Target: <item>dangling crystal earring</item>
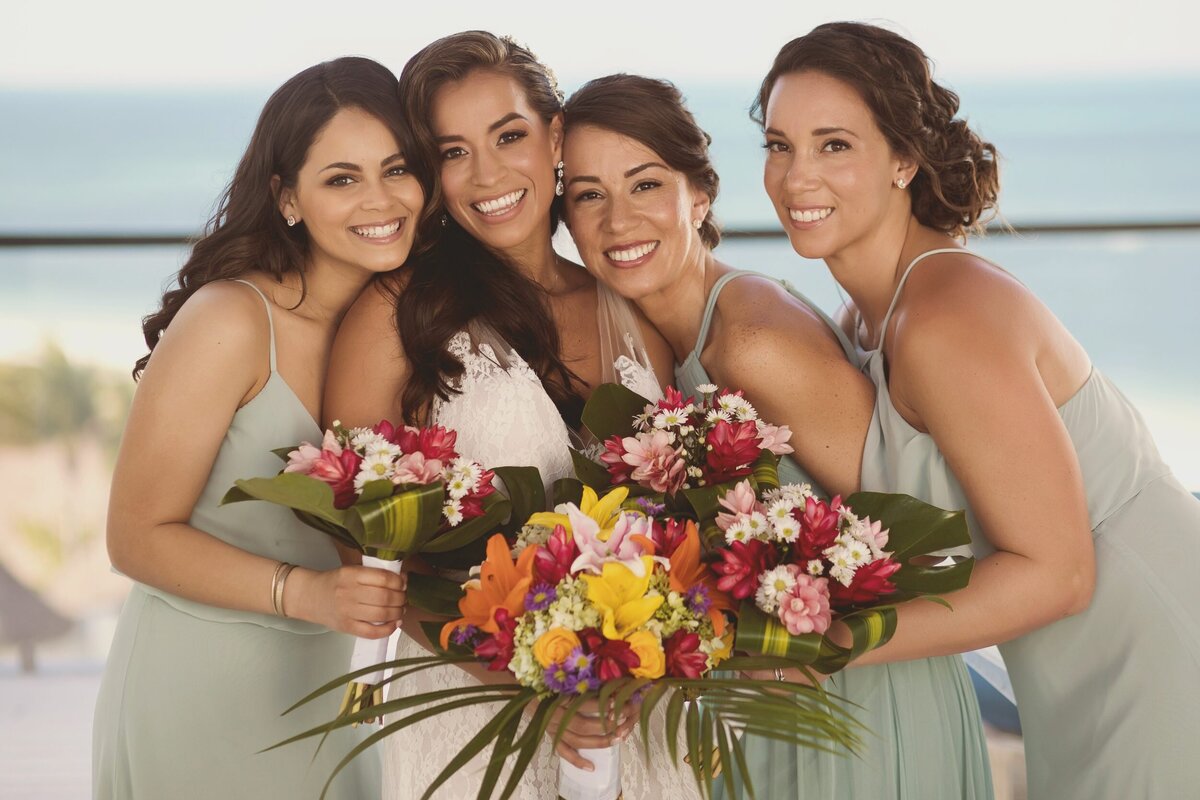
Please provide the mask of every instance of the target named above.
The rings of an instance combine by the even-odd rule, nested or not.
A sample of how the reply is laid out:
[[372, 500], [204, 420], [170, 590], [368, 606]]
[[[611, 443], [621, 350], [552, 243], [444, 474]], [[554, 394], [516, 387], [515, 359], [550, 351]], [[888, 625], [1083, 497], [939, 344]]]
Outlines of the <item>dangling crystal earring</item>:
[[442, 214], [440, 218], [440, 223], [442, 227], [446, 227], [448, 224], [448, 219], [446, 214]]
[[289, 215], [286, 220], [288, 227], [294, 227], [296, 223], [296, 219], [293, 215]]
[[560, 159], [555, 168], [555, 172], [557, 180], [555, 191], [555, 196], [563, 196], [565, 189], [563, 181], [564, 167], [564, 162]]
[[902, 189], [906, 188], [907, 183], [904, 178], [898, 178], [896, 183], [897, 188]]

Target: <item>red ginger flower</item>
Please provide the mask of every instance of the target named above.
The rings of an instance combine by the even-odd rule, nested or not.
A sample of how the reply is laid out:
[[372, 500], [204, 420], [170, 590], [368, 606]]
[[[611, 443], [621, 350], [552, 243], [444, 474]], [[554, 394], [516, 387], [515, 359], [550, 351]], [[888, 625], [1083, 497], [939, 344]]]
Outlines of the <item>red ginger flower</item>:
[[761, 452], [757, 424], [754, 420], [739, 422], [730, 422], [719, 420], [707, 436], [708, 451], [706, 456], [707, 478], [710, 484], [721, 483], [750, 474], [752, 465]]
[[777, 566], [778, 557], [775, 548], [767, 542], [754, 539], [747, 541], [736, 541], [717, 552], [722, 560], [712, 565], [713, 571], [722, 576], [717, 583], [718, 590], [729, 593], [735, 599], [740, 600], [753, 596], [757, 590], [760, 573]]
[[429, 427], [417, 428], [409, 426], [396, 430], [394, 438], [389, 439], [406, 453], [420, 452], [428, 459], [436, 459], [446, 464], [459, 456], [455, 449], [457, 432], [438, 425]]
[[805, 510], [798, 520], [801, 524], [801, 531], [793, 546], [798, 557], [807, 560], [823, 558], [824, 551], [834, 544], [839, 532], [841, 500], [840, 496], [836, 496], [828, 503], [811, 497], [806, 499]]
[[600, 455], [600, 460], [606, 467], [611, 477], [612, 484], [617, 485], [630, 481], [634, 467], [623, 460], [626, 453], [622, 437], [615, 435], [605, 440], [604, 444], [605, 452]]
[[352, 506], [358, 497], [353, 484], [362, 460], [351, 448], [345, 448], [339, 455], [329, 450], [323, 450], [318, 458], [313, 461], [309, 475], [330, 485], [334, 494], [334, 506], [340, 510]]
[[664, 397], [657, 404], [658, 410], [674, 410], [683, 408], [690, 403], [694, 403], [694, 398], [690, 396], [685, 398], [680, 391], [674, 386], [667, 386], [664, 392]]
[[486, 638], [474, 648], [475, 657], [485, 660], [489, 660], [488, 669], [492, 671], [502, 671], [507, 669], [514, 653], [514, 634], [519, 620], [512, 615], [504, 608], [497, 608], [494, 613], [494, 620], [497, 628], [497, 632]]
[[595, 674], [603, 683], [631, 675], [632, 669], [641, 665], [641, 659], [633, 650], [629, 643], [623, 640], [608, 640], [597, 628], [587, 628], [578, 633], [584, 652], [593, 655]]
[[563, 525], [556, 525], [545, 545], [538, 546], [533, 566], [534, 573], [539, 581], [555, 586], [565, 577], [570, 574], [571, 565], [579, 555], [579, 549], [570, 533], [568, 533]]
[[695, 633], [682, 630], [677, 631], [664, 641], [664, 647], [666, 663], [666, 675], [673, 677], [682, 677], [692, 679], [698, 678], [707, 667], [707, 656], [699, 650], [700, 644], [700, 637]]
[[870, 604], [882, 596], [896, 592], [896, 586], [888, 579], [903, 566], [898, 562], [891, 559], [880, 559], [857, 568], [849, 586], [843, 586], [839, 581], [831, 580], [829, 585], [831, 604], [835, 607]]

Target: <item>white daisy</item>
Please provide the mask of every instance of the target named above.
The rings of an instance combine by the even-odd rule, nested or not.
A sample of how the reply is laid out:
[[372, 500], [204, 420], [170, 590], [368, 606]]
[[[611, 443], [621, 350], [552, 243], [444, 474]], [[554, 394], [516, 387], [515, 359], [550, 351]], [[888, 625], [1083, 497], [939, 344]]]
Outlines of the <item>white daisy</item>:
[[703, 395], [708, 395], [716, 393], [719, 389], [716, 385], [709, 383], [698, 384], [696, 388], [697, 392]]
[[386, 441], [383, 437], [368, 428], [359, 427], [351, 429], [348, 433], [350, 443], [353, 448], [364, 451], [369, 447]]
[[470, 493], [471, 487], [464, 478], [452, 475], [446, 482], [446, 490], [451, 499], [460, 500], [465, 497]]
[[837, 566], [830, 568], [830, 576], [845, 586], [849, 586], [853, 579], [855, 573], [854, 569]]
[[734, 395], [725, 395], [717, 399], [717, 406], [723, 410], [727, 411], [735, 418], [740, 421], [756, 419], [757, 413], [753, 407], [745, 398]]
[[354, 484], [356, 492], [361, 492], [367, 482], [378, 480], [389, 480], [394, 473], [393, 461], [387, 456], [374, 455], [365, 457], [355, 478]]
[[655, 428], [662, 430], [669, 428], [678, 426], [686, 423], [687, 419], [686, 412], [682, 409], [669, 409], [660, 412], [654, 416], [653, 424]]
[[858, 540], [852, 540], [844, 546], [847, 557], [852, 563], [855, 568], [870, 562], [872, 558], [871, 548], [865, 543]]
[[744, 542], [752, 538], [744, 517], [731, 524], [725, 531], [725, 539], [727, 543], [731, 544], [738, 541]]
[[774, 538], [778, 541], [791, 543], [797, 539], [800, 532], [800, 524], [790, 516], [783, 520], [772, 520], [772, 530]]
[[773, 522], [777, 523], [791, 518], [796, 506], [789, 501], [780, 499], [770, 503], [768, 507], [767, 516]]
[[455, 526], [459, 524], [463, 521], [463, 515], [460, 500], [452, 499], [443, 506], [443, 515], [446, 520], [451, 526]]
[[749, 534], [751, 538], [766, 540], [768, 538], [771, 528], [770, 523], [765, 515], [760, 512], [755, 512], [743, 518]]
[[720, 409], [712, 409], [707, 412], [705, 418], [707, 424], [714, 425], [720, 421], [731, 422], [733, 416], [730, 412]]
[[807, 562], [806, 569], [807, 573], [812, 576], [819, 576], [823, 575], [825, 570], [823, 562], [818, 559], [814, 559]]
[[795, 586], [796, 580], [788, 565], [776, 567], [761, 574], [759, 580], [759, 585], [755, 597], [756, 605], [766, 613], [773, 613], [778, 609], [781, 598]]

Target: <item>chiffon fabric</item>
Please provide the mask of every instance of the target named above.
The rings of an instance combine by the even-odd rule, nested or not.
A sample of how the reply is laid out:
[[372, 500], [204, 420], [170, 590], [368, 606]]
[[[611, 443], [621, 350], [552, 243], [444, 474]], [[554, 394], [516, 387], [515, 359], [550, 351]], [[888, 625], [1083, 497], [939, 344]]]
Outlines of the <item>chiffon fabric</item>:
[[[1180, 485], [1162, 459], [1140, 414], [1104, 375], [1094, 368], [1087, 381], [1058, 411], [1075, 449], [1082, 474], [1096, 555], [1096, 584], [1090, 607], [1083, 613], [1055, 622], [1000, 646], [1015, 691], [1024, 738], [1029, 800], [1085, 800], [1200, 797], [1200, 597], [1195, 570], [1200, 561], [1200, 503]], [[877, 403], [867, 442], [862, 479], [863, 489], [903, 492], [944, 508], [966, 508], [974, 555], [981, 558], [994, 552], [969, 508], [966, 496], [931, 437], [910, 426], [891, 404], [881, 340], [879, 349], [861, 352], [862, 363], [877, 387]], [[957, 249], [938, 249], [919, 255], [905, 270], [882, 326], [884, 332], [910, 273], [926, 256], [964, 252]]]
[[[266, 752], [259, 751], [336, 717], [340, 696], [334, 693], [281, 717], [288, 707], [324, 683], [348, 671], [353, 638], [300, 620], [210, 606], [135, 582], [121, 613], [98, 696], [93, 729], [93, 796], [99, 800], [211, 800], [215, 798], [316, 798], [340, 760], [370, 732], [365, 728], [336, 730], [317, 751], [318, 737]], [[188, 524], [248, 552], [318, 570], [335, 568], [341, 564], [330, 538], [298, 521], [289, 509], [263, 502], [243, 502], [221, 507], [220, 500], [237, 479], [277, 474], [283, 463], [270, 451], [304, 441], [319, 442], [323, 432], [276, 369], [274, 327], [271, 323], [270, 378], [258, 394], [235, 413]], [[381, 768], [373, 748], [356, 758], [335, 780], [327, 797], [344, 800], [379, 797]]]
[[[828, 677], [824, 685], [831, 693], [850, 701], [854, 717], [866, 727], [865, 746], [860, 754], [799, 749], [771, 739], [746, 735], [742, 740], [755, 797], [774, 800], [818, 798], [840, 800], [985, 800], [993, 796], [991, 776], [976, 696], [961, 657], [953, 656], [847, 669]], [[827, 322], [849, 359], [855, 363], [855, 352], [845, 334], [817, 306], [786, 282], [751, 272], [739, 271], [722, 275], [710, 292], [697, 342], [691, 354], [676, 369], [676, 384], [686, 396], [700, 384], [712, 383], [700, 360], [721, 291], [731, 280], [747, 278], [774, 281]], [[780, 462], [780, 480], [785, 483], [809, 483], [818, 494], [826, 494], [794, 459], [785, 455]], [[713, 784], [715, 798], [730, 798], [720, 778]], [[739, 778], [733, 797], [750, 797]], [[794, 432], [795, 437], [804, 437], [803, 429]]]

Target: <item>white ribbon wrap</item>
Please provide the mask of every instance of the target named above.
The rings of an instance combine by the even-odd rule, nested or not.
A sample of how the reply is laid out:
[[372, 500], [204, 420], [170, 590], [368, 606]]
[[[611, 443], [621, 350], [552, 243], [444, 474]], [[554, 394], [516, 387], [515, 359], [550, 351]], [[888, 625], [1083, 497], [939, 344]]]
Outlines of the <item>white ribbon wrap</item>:
[[[390, 636], [377, 639], [356, 638], [349, 670], [354, 671], [386, 661]], [[385, 560], [365, 555], [361, 558], [363, 566], [379, 568], [397, 574], [401, 573], [402, 560]], [[355, 679], [356, 684], [377, 685], [384, 679], [384, 670], [378, 670]]]
[[579, 750], [580, 755], [594, 764], [595, 772], [588, 772], [560, 759], [559, 764], [558, 794], [564, 800], [615, 800], [621, 795], [621, 762], [619, 745], [613, 745], [607, 748], [595, 749], [584, 748]]

